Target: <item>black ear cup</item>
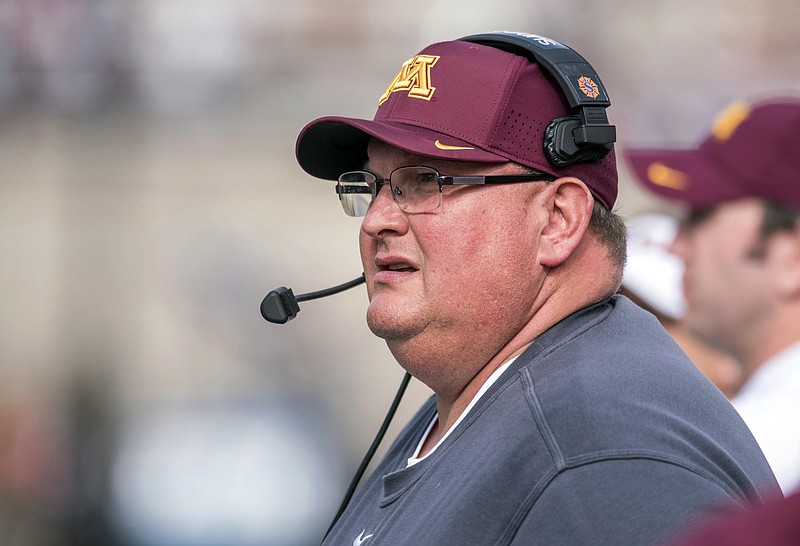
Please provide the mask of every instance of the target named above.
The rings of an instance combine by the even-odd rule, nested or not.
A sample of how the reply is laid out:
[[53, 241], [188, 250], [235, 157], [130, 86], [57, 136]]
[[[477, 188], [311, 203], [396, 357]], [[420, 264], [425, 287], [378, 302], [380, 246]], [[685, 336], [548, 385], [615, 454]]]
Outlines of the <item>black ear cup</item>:
[[573, 132], [583, 126], [581, 119], [578, 115], [571, 115], [552, 120], [545, 130], [543, 142], [545, 154], [550, 163], [557, 167], [564, 167], [577, 162], [592, 161], [599, 161], [608, 154], [613, 146], [608, 144], [577, 143]]

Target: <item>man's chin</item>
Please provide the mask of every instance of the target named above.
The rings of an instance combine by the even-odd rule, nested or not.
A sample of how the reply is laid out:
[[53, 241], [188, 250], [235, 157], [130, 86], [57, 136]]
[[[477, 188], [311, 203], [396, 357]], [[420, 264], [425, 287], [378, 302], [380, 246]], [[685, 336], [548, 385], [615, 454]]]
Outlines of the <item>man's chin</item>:
[[387, 341], [400, 339], [407, 337], [407, 329], [402, 327], [394, 321], [387, 321], [375, 319], [371, 320], [368, 316], [367, 321], [368, 326], [374, 335]]
[[422, 329], [417, 322], [400, 312], [393, 312], [385, 308], [377, 309], [370, 307], [367, 312], [367, 322], [368, 326], [374, 335], [387, 341], [392, 341], [409, 339], [419, 333]]

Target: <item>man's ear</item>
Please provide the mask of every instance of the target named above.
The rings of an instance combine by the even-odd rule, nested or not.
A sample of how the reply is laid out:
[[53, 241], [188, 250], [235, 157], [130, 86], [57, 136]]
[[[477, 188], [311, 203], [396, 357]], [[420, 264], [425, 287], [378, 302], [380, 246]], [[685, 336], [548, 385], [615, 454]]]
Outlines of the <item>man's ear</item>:
[[559, 265], [569, 258], [583, 239], [588, 227], [592, 212], [594, 200], [587, 186], [579, 179], [572, 177], [565, 177], [548, 184], [544, 193], [546, 210], [549, 215], [541, 233], [541, 246], [539, 252], [539, 260], [542, 265], [549, 267], [554, 267]]
[[793, 230], [774, 234], [769, 250], [769, 258], [770, 266], [773, 270], [773, 286], [781, 298], [795, 300], [800, 299], [800, 221], [798, 219]]

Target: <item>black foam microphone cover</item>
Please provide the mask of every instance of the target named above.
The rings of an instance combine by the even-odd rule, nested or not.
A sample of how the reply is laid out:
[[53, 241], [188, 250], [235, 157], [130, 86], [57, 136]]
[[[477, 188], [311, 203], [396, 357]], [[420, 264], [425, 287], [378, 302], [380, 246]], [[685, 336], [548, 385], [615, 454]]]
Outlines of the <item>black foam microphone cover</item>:
[[269, 322], [277, 324], [283, 324], [294, 318], [300, 310], [298, 302], [291, 289], [282, 286], [269, 292], [262, 302], [260, 308], [262, 316]]

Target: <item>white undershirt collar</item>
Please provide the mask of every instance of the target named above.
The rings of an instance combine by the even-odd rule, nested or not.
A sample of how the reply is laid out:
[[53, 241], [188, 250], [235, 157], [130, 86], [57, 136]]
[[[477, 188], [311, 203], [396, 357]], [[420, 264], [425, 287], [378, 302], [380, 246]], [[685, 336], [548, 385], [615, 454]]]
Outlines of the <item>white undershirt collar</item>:
[[434, 415], [413, 454], [407, 461], [407, 467], [412, 466], [430, 456], [445, 440], [451, 433], [462, 421], [471, 410], [477, 402], [485, 393], [491, 385], [495, 383], [505, 370], [516, 360], [517, 356], [510, 359], [497, 368], [484, 383], [454, 424], [446, 432], [431, 450], [422, 457], [418, 457], [424, 443], [438, 419], [438, 413]]

